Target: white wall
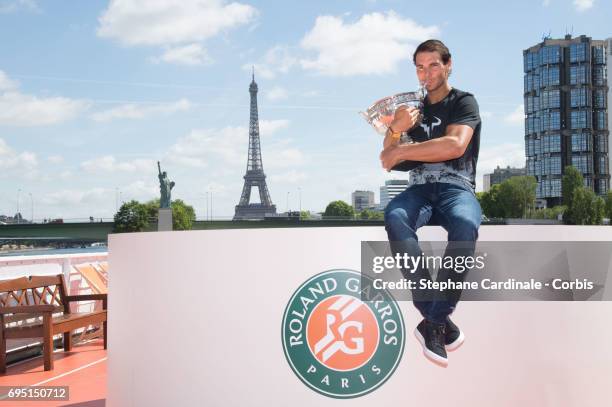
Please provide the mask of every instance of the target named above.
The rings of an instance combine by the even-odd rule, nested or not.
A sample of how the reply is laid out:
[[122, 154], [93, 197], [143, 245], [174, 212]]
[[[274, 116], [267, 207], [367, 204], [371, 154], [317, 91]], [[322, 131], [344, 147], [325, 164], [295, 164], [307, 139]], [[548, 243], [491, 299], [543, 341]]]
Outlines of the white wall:
[[[172, 406], [319, 406], [342, 405], [377, 407], [405, 405], [444, 406], [600, 406], [609, 404], [612, 373], [612, 302], [463, 302], [453, 316], [466, 334], [466, 343], [457, 351], [449, 354], [449, 368], [436, 367], [424, 358], [411, 330], [420, 320], [411, 303], [400, 303], [407, 330], [404, 354], [399, 367], [385, 384], [368, 395], [348, 401], [328, 398], [309, 389], [295, 376], [284, 356], [281, 341], [281, 321], [286, 304], [296, 288], [315, 273], [336, 268], [359, 269], [361, 240], [387, 240], [383, 227], [360, 227], [352, 228], [297, 228], [169, 232], [111, 235], [109, 241], [109, 296], [108, 407]], [[547, 226], [485, 226], [480, 229], [480, 240], [612, 240], [612, 227]], [[440, 227], [426, 227], [419, 229], [420, 240], [443, 240], [446, 236]]]

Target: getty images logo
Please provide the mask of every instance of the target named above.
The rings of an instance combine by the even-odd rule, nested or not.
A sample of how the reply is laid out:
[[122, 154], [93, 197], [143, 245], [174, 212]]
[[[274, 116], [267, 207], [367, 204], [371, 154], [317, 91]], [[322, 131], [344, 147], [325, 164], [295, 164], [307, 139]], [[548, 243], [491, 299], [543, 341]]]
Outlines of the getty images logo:
[[392, 375], [402, 356], [404, 345], [404, 330], [402, 314], [395, 301], [387, 291], [374, 290], [369, 282], [365, 287], [361, 287], [361, 276], [358, 272], [347, 270], [332, 270], [315, 275], [299, 287], [291, 298], [285, 310], [282, 323], [282, 338], [285, 355], [293, 371], [307, 386], [324, 395], [336, 398], [350, 398], [364, 395], [379, 387]]

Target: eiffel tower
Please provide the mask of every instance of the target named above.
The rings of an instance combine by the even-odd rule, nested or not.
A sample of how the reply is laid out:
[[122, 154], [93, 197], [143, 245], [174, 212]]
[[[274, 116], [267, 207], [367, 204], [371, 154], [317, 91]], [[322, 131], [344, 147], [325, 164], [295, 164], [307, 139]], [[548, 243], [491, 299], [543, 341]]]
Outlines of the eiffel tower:
[[[239, 204], [235, 206], [235, 211], [234, 220], [258, 219], [262, 219], [267, 215], [272, 215], [276, 214], [276, 207], [272, 203], [265, 179], [266, 177], [263, 170], [260, 145], [257, 98], [258, 87], [254, 79], [254, 71], [253, 69], [252, 81], [249, 87], [250, 99], [249, 147], [246, 173], [244, 177], [244, 184]], [[255, 185], [259, 190], [260, 203], [250, 203], [251, 194], [251, 190]]]

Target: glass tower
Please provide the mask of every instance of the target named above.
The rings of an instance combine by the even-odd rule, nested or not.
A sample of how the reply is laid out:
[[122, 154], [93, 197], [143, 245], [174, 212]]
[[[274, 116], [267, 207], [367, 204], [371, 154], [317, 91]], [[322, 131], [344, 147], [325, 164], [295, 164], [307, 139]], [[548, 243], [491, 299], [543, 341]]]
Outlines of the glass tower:
[[568, 35], [563, 39], [547, 39], [523, 51], [524, 69], [525, 146], [527, 174], [537, 177], [536, 198], [546, 200], [548, 207], [562, 203], [561, 179], [566, 166], [572, 165], [582, 173], [585, 185], [601, 196], [606, 194], [610, 187], [610, 178], [608, 148], [607, 91], [608, 93], [606, 41], [593, 40], [585, 35], [574, 38]]

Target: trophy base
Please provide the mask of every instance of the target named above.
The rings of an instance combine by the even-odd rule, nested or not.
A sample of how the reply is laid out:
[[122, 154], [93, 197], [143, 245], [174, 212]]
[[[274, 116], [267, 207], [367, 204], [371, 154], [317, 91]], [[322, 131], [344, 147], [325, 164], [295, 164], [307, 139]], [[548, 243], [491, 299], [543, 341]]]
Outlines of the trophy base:
[[393, 171], [401, 171], [405, 172], [410, 171], [422, 164], [422, 162], [416, 161], [402, 161], [395, 166], [390, 169]]

